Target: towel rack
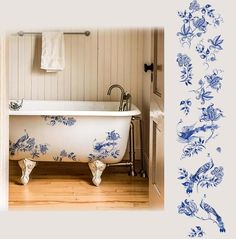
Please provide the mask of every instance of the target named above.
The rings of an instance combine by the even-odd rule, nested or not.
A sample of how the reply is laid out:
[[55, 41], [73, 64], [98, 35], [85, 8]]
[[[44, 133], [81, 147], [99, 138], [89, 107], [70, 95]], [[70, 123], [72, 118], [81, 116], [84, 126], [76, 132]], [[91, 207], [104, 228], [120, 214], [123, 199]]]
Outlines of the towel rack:
[[[64, 32], [64, 34], [78, 34], [88, 36], [91, 34], [90, 31], [85, 31], [83, 32]], [[19, 31], [17, 34], [17, 35], [22, 36], [26, 35], [27, 34], [41, 34], [41, 32], [29, 32]]]

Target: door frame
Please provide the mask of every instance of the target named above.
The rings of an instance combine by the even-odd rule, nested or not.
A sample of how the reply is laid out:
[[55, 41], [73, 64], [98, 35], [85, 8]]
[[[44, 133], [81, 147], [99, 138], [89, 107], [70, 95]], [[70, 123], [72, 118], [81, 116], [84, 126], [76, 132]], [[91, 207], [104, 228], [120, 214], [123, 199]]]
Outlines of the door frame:
[[[157, 90], [157, 85], [154, 77], [158, 78], [157, 77], [157, 71], [162, 71], [161, 77], [163, 77], [163, 85], [164, 83], [164, 55], [161, 56], [163, 62], [160, 63], [163, 65], [159, 65], [157, 60], [158, 56], [155, 56], [157, 49], [157, 45], [153, 42], [158, 41], [157, 31], [163, 31], [163, 38], [164, 38], [164, 29], [153, 29], [151, 35], [151, 52], [152, 56], [151, 56], [153, 64], [154, 64], [153, 68], [154, 68], [151, 76], [150, 99], [150, 114], [149, 145], [149, 199], [150, 207], [154, 209], [163, 209], [164, 205], [164, 89], [161, 95]], [[156, 170], [156, 157], [158, 149], [161, 151], [161, 164], [162, 170], [161, 175], [162, 179], [161, 186], [154, 183], [154, 177], [156, 177], [154, 170]], [[154, 130], [160, 131], [158, 133], [161, 140], [161, 150], [159, 147], [155, 147], [156, 138], [154, 138]], [[161, 44], [163, 44], [162, 54], [164, 54], [164, 40], [165, 39], [161, 39]]]

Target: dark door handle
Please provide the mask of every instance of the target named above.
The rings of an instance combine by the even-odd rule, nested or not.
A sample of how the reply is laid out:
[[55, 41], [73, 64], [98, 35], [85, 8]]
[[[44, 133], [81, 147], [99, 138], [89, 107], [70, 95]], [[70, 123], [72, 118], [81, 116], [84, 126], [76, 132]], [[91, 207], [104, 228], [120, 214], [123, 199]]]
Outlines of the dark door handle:
[[144, 70], [146, 73], [149, 69], [152, 73], [154, 69], [154, 66], [152, 62], [150, 65], [149, 65], [145, 63], [144, 66]]

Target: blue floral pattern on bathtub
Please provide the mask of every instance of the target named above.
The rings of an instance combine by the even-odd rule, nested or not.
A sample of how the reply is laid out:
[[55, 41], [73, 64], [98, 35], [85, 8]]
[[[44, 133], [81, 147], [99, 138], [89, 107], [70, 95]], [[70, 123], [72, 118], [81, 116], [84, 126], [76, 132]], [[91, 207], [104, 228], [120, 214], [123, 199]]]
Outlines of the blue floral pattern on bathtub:
[[72, 117], [62, 116], [42, 116], [47, 123], [48, 121], [48, 125], [54, 126], [55, 125], [59, 125], [61, 124], [67, 126], [72, 126], [76, 123], [76, 119]]
[[25, 129], [25, 134], [18, 139], [15, 143], [10, 141], [9, 144], [9, 151], [10, 155], [14, 155], [18, 152], [29, 152], [32, 158], [37, 158], [41, 155], [45, 155], [47, 153], [48, 149], [48, 144], [37, 144], [35, 138], [29, 136], [26, 130]]
[[117, 148], [118, 142], [116, 142], [120, 139], [120, 135], [114, 129], [113, 131], [107, 132], [105, 133], [107, 134], [106, 139], [102, 141], [98, 141], [97, 139], [94, 140], [93, 147], [93, 153], [90, 153], [88, 157], [91, 160], [100, 160], [108, 158], [106, 157], [111, 157], [116, 158], [119, 156], [120, 152], [121, 151]]
[[[223, 23], [223, 18], [218, 14], [212, 5], [200, 3], [196, 0], [191, 0], [188, 9], [178, 12], [178, 16], [181, 20], [181, 26], [177, 34], [180, 43], [181, 51], [177, 53], [177, 65], [180, 70], [180, 84], [188, 86], [183, 88], [185, 93], [186, 98], [181, 100], [178, 106], [182, 116], [177, 125], [177, 139], [181, 146], [183, 145], [180, 159], [189, 159], [180, 161], [181, 165], [178, 169], [178, 180], [185, 199], [178, 206], [178, 213], [191, 218], [199, 219], [202, 223], [209, 221], [218, 226], [220, 232], [225, 232], [225, 226], [222, 218], [216, 209], [206, 202], [207, 192], [211, 189], [213, 191], [223, 183], [224, 172], [224, 168], [215, 163], [215, 157], [214, 159], [209, 155], [212, 155], [208, 146], [210, 141], [215, 153], [222, 153], [222, 148], [215, 139], [218, 134], [220, 123], [224, 116], [223, 110], [215, 103], [215, 99], [219, 97], [223, 81], [222, 71], [218, 65], [214, 70], [213, 65], [217, 65], [223, 50], [224, 38], [218, 31], [214, 30]], [[190, 229], [189, 238], [200, 237], [204, 237], [207, 233], [207, 228], [203, 231], [201, 226], [198, 225]], [[193, 171], [189, 164], [183, 163], [191, 160], [199, 161], [199, 165]], [[196, 68], [192, 61], [194, 58], [198, 59], [202, 68], [198, 66]], [[203, 76], [195, 80], [195, 71]], [[190, 114], [190, 110], [196, 112], [198, 116], [194, 118], [194, 114]], [[212, 31], [211, 35], [207, 34], [210, 27]], [[214, 141], [218, 144], [214, 146]]]
[[74, 152], [72, 152], [68, 153], [67, 151], [63, 149], [60, 153], [59, 156], [53, 156], [53, 159], [58, 162], [60, 162], [64, 159], [62, 158], [68, 158], [72, 160], [73, 161], [78, 161], [78, 159]]

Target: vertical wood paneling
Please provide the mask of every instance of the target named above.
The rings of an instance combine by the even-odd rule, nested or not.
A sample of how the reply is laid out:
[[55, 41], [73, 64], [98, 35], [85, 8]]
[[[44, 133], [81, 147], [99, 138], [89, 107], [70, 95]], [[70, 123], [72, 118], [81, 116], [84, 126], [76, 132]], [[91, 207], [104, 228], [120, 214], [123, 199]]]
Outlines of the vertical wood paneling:
[[[116, 29], [115, 30], [111, 30], [111, 77], [110, 84], [116, 84], [118, 81], [118, 47], [118, 33]], [[118, 92], [113, 92], [110, 99], [113, 100], [117, 100], [118, 98]]]
[[[124, 56], [123, 54], [124, 60], [123, 58], [124, 66], [123, 86], [125, 90], [131, 93], [131, 74], [132, 68], [131, 70], [132, 64], [131, 66], [132, 57], [132, 53], [131, 44], [132, 46], [131, 37], [132, 31], [126, 30], [124, 36]], [[133, 87], [135, 87], [134, 85]]]
[[132, 95], [133, 103], [134, 101], [136, 105], [137, 103], [138, 96], [137, 91], [138, 86], [137, 81], [137, 69], [138, 71], [137, 62], [137, 52], [138, 48], [137, 43], [137, 30], [133, 30], [131, 33], [131, 52], [132, 56], [131, 61], [131, 82], [135, 82], [135, 84], [132, 84], [131, 95]]
[[[125, 46], [125, 37], [124, 39], [125, 34], [125, 30], [119, 30], [118, 33], [118, 64], [118, 68], [117, 83], [121, 85], [125, 84], [124, 83], [124, 68], [125, 64], [124, 62]], [[120, 93], [119, 94], [120, 96]]]
[[78, 64], [79, 65], [75, 64], [79, 62], [79, 57], [80, 53], [79, 50], [78, 37], [76, 36], [71, 36], [71, 99], [74, 100], [79, 99], [79, 89], [80, 85], [79, 78], [80, 65]]
[[142, 89], [143, 81], [142, 83], [143, 78], [143, 74], [144, 70], [143, 71], [144, 61], [143, 49], [144, 41], [144, 30], [138, 30], [138, 47], [137, 52], [138, 50], [137, 61], [137, 82], [138, 88], [137, 86], [138, 94], [138, 101], [137, 103], [138, 107], [142, 108], [142, 97], [143, 99], [142, 93]]
[[18, 67], [19, 65], [18, 72], [18, 97], [20, 98], [24, 98], [25, 96], [25, 83], [24, 79], [25, 65], [25, 53], [24, 55], [25, 47], [25, 43], [24, 45], [25, 38], [23, 37], [18, 37]]
[[79, 94], [77, 100], [85, 100], [85, 66], [84, 61], [85, 63], [85, 42], [86, 40], [87, 39], [79, 37], [81, 38], [78, 38], [78, 43], [79, 47], [78, 52], [78, 62], [75, 62], [74, 65], [78, 68], [79, 68], [78, 74], [78, 78], [76, 79], [75, 79], [78, 83], [79, 81], [78, 88], [78, 92]]
[[13, 36], [9, 38], [9, 69], [10, 97], [15, 98], [55, 100], [119, 100], [120, 94], [119, 90], [114, 90], [110, 97], [106, 94], [109, 86], [112, 84], [119, 84], [132, 94], [134, 103], [141, 107], [142, 92], [140, 84], [142, 79], [143, 59], [143, 51], [144, 45], [142, 30], [132, 29], [114, 29], [106, 30], [92, 31], [91, 36], [87, 38], [79, 35], [65, 35], [65, 55], [66, 65], [63, 71], [56, 73], [48, 73], [40, 69], [41, 53], [41, 37], [33, 35], [31, 36], [17, 37]]
[[11, 36], [10, 38], [9, 36], [9, 54], [8, 65], [8, 69], [10, 69], [8, 73], [9, 79], [9, 98], [11, 99], [18, 98], [18, 58], [18, 39], [15, 37]]
[[[112, 58], [111, 51], [111, 31], [105, 31], [104, 39], [105, 43], [104, 55], [104, 74], [103, 91], [103, 100], [110, 100], [110, 96], [107, 95], [107, 91], [111, 84], [111, 56]], [[112, 93], [114, 93], [113, 91]]]
[[64, 94], [65, 100], [71, 100], [71, 65], [72, 61], [71, 56], [72, 47], [71, 49], [72, 40], [72, 36], [70, 35], [65, 35], [65, 67], [64, 72], [65, 74], [63, 79], [64, 85], [63, 83], [64, 89]]
[[45, 85], [45, 79], [44, 70], [42, 70], [40, 69], [41, 63], [41, 46], [42, 42], [41, 37], [32, 35], [32, 50], [31, 54], [33, 63], [32, 64], [32, 99], [39, 100], [44, 100], [45, 98], [45, 89], [44, 91]]
[[97, 77], [97, 60], [98, 62], [97, 55], [97, 31], [93, 31], [90, 36], [86, 38], [85, 45], [85, 82], [84, 80], [85, 86], [85, 100], [97, 100], [97, 84], [98, 86]]
[[105, 32], [104, 30], [100, 30], [98, 33], [98, 89], [97, 87], [98, 93], [98, 100], [101, 101], [104, 99], [103, 88], [104, 88], [105, 68], [104, 61], [105, 63]]
[[30, 99], [32, 98], [31, 91], [31, 87], [32, 83], [31, 78], [32, 60], [31, 49], [31, 36], [25, 36], [24, 47], [24, 54], [25, 66], [24, 77], [25, 87], [24, 98], [26, 99]]

